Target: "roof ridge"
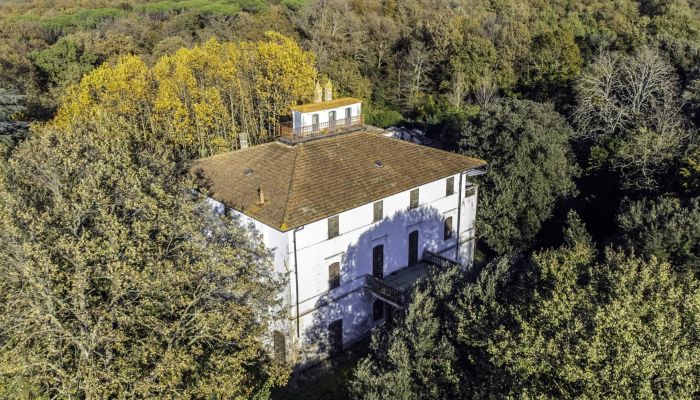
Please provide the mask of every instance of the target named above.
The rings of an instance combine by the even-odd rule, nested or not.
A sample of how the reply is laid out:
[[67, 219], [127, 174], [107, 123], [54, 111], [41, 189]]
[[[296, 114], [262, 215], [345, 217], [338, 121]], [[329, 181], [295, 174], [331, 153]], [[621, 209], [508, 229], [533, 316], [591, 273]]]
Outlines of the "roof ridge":
[[438, 148], [427, 145], [420, 144], [398, 138], [391, 136], [385, 136], [380, 133], [371, 132], [365, 131], [361, 131], [363, 133], [382, 136], [386, 138], [398, 141], [404, 144], [421, 147], [433, 152], [450, 154], [455, 156], [464, 157], [479, 161], [486, 162], [485, 160], [469, 156], [467, 156], [457, 152], [454, 152]]
[[254, 145], [243, 148], [229, 150], [221, 153], [215, 154], [200, 158], [198, 158], [192, 161], [193, 163], [217, 158], [228, 155], [233, 152], [242, 152], [256, 148], [277, 143], [277, 141], [272, 141], [268, 142]]
[[289, 186], [284, 207], [284, 213], [282, 218], [282, 222], [280, 228], [283, 230], [287, 230], [283, 227], [286, 226], [287, 219], [287, 215], [289, 211], [288, 205], [291, 197], [293, 182], [295, 175], [294, 171], [296, 170], [296, 163], [299, 156], [299, 150], [302, 146], [298, 145], [291, 147], [295, 150], [294, 155], [294, 159], [292, 163], [292, 171], [290, 174], [289, 182]]

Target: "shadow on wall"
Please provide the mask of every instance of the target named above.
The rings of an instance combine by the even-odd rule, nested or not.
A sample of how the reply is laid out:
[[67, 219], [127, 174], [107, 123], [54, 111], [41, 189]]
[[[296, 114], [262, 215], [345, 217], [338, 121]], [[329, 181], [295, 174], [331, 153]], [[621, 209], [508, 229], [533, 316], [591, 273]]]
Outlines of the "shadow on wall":
[[[296, 369], [303, 369], [332, 354], [342, 350], [364, 338], [371, 332], [372, 328], [384, 322], [390, 305], [382, 305], [381, 311], [374, 308], [376, 298], [364, 284], [367, 275], [381, 278], [409, 266], [409, 252], [414, 252], [414, 258], [420, 262], [424, 248], [438, 253], [446, 248], [456, 246], [456, 238], [444, 240], [444, 223], [443, 214], [433, 207], [424, 206], [419, 208], [400, 211], [373, 224], [345, 249], [340, 266], [340, 285], [320, 295], [314, 303], [316, 310], [310, 313], [311, 321], [302, 322], [302, 345], [300, 363]], [[409, 235], [417, 231], [417, 246], [410, 245]], [[329, 240], [344, 240], [342, 235]], [[332, 276], [329, 270], [329, 288], [331, 285]], [[320, 267], [332, 270], [330, 265]]]

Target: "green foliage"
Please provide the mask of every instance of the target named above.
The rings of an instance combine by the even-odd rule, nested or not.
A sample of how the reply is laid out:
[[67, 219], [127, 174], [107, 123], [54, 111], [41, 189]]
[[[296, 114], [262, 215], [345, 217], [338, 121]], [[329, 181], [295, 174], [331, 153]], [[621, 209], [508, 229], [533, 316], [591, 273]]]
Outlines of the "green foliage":
[[460, 147], [464, 154], [485, 159], [489, 164], [485, 175], [478, 180], [481, 185], [476, 231], [483, 236], [489, 247], [500, 254], [527, 249], [545, 220], [550, 217], [555, 203], [575, 192], [573, 178], [579, 173], [574, 163], [569, 141], [573, 133], [567, 122], [550, 106], [522, 100], [503, 100], [483, 108], [476, 117], [469, 121], [463, 131]]
[[399, 124], [404, 121], [403, 117], [399, 112], [391, 110], [372, 110], [368, 111], [365, 111], [365, 123], [382, 128], [387, 128], [391, 126], [395, 126]]
[[526, 65], [521, 79], [524, 86], [539, 92], [541, 97], [550, 98], [556, 98], [558, 91], [562, 91], [571, 81], [577, 77], [583, 64], [579, 49], [571, 32], [564, 29], [559, 29], [538, 35], [532, 39], [530, 58], [525, 61]]
[[608, 249], [600, 261], [580, 222], [571, 214], [566, 244], [560, 248], [539, 252], [528, 258], [500, 258], [489, 264], [472, 283], [452, 271], [434, 279], [435, 283], [419, 287], [404, 319], [384, 337], [375, 336], [372, 354], [359, 365], [353, 385], [353, 397], [365, 399], [397, 398], [408, 399], [463, 398], [692, 398], [700, 394], [700, 317], [700, 288], [694, 276], [674, 274], [671, 266], [656, 259], [646, 260]]
[[200, 0], [165, 0], [142, 4], [135, 7], [136, 10], [151, 14], [158, 14], [188, 11], [193, 11], [205, 14], [228, 16], [235, 16], [242, 10], [249, 12], [258, 12], [263, 10], [268, 6], [268, 2], [264, 0], [218, 0], [214, 1]]
[[448, 273], [436, 276], [421, 289], [413, 292], [413, 301], [404, 319], [388, 334], [379, 332], [372, 337], [371, 355], [360, 362], [356, 370], [351, 390], [354, 397], [370, 400], [393, 399], [436, 399], [461, 398], [459, 384], [459, 366], [454, 346], [448, 339], [453, 335], [455, 326], [447, 319], [441, 317], [454, 303], [453, 296], [459, 280], [459, 270], [453, 269]]
[[277, 315], [282, 280], [272, 271], [271, 256], [256, 233], [240, 225], [238, 221], [214, 212], [203, 196], [191, 192], [192, 182], [184, 175], [171, 150], [141, 141], [141, 133], [102, 114], [91, 122], [68, 130], [43, 127], [15, 151], [0, 175], [0, 275], [0, 387], [25, 398], [160, 398], [174, 395], [184, 398], [253, 398], [286, 380], [286, 369], [270, 360], [267, 350], [270, 323]]
[[680, 200], [669, 197], [662, 197], [657, 199], [643, 199], [639, 201], [625, 203], [617, 217], [618, 230], [620, 243], [627, 247], [647, 257], [655, 257], [661, 261], [669, 262], [681, 271], [685, 270], [693, 272], [700, 276], [700, 198], [694, 198], [683, 204]]
[[37, 22], [43, 29], [52, 30], [60, 30], [74, 27], [86, 29], [95, 27], [100, 23], [106, 20], [116, 18], [125, 14], [125, 10], [110, 7], [104, 8], [81, 8], [74, 12], [65, 13], [52, 16], [40, 17], [33, 15], [26, 15], [15, 17], [16, 21], [28, 21]]
[[689, 193], [700, 194], [700, 150], [696, 150], [695, 154], [685, 160], [685, 165], [681, 168], [680, 173], [682, 181], [681, 183], [684, 190]]
[[32, 53], [31, 58], [33, 62], [45, 76], [48, 82], [53, 85], [57, 85], [77, 83], [84, 74], [94, 68], [97, 62], [98, 57], [87, 49], [84, 43], [68, 37], [63, 37], [52, 46], [44, 50]]
[[292, 10], [298, 10], [307, 5], [309, 0], [282, 0], [282, 4], [283, 4], [287, 7]]

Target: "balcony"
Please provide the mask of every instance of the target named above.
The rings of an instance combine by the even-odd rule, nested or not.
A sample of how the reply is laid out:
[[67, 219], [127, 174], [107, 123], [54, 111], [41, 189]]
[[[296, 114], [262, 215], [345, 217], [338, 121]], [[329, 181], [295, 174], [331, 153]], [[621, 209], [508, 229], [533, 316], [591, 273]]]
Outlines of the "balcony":
[[409, 267], [403, 268], [381, 279], [368, 275], [363, 276], [365, 280], [364, 285], [375, 297], [389, 304], [396, 309], [405, 309], [409, 300], [410, 291], [414, 284], [428, 275], [430, 267], [437, 267], [438, 269], [457, 268], [461, 268], [461, 265], [455, 261], [426, 250], [423, 253], [422, 261]]
[[319, 138], [331, 136], [336, 134], [359, 129], [364, 126], [364, 119], [362, 115], [358, 115], [352, 117], [308, 125], [303, 125], [294, 129], [293, 121], [278, 123], [276, 135], [281, 141], [291, 143], [298, 143]]

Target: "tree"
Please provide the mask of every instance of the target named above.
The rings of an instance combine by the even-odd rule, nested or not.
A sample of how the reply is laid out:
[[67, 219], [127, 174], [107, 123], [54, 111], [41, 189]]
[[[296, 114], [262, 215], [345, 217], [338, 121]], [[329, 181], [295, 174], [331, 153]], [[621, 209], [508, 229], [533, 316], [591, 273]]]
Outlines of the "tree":
[[291, 39], [273, 32], [268, 32], [266, 41], [227, 43], [211, 40], [202, 46], [180, 49], [175, 54], [162, 56], [151, 69], [137, 56], [122, 57], [114, 66], [104, 64], [85, 76], [77, 86], [69, 88], [54, 121], [63, 129], [91, 119], [93, 115], [109, 111], [129, 122], [147, 138], [166, 141], [177, 147], [186, 157], [201, 157], [237, 148], [243, 144], [268, 140], [280, 116], [288, 114], [290, 106], [298, 102], [310, 101], [316, 76], [313, 54], [304, 51]]
[[505, 392], [514, 397], [545, 398], [690, 398], [700, 393], [698, 343], [695, 338], [700, 330], [700, 320], [696, 314], [700, 303], [700, 291], [696, 280], [681, 277], [673, 273], [671, 266], [656, 259], [645, 260], [610, 249], [606, 249], [603, 262], [597, 263], [591, 242], [577, 241], [560, 249], [534, 254], [529, 272], [536, 283], [527, 303], [513, 310], [512, 319], [515, 323], [511, 326], [503, 326], [495, 332], [489, 350], [493, 364], [501, 371], [506, 371], [512, 378]]
[[672, 166], [675, 161], [682, 158], [693, 138], [684, 125], [684, 121], [681, 117], [677, 77], [671, 65], [652, 49], [644, 48], [632, 56], [616, 53], [602, 53], [596, 60], [581, 76], [576, 85], [577, 103], [574, 113], [574, 118], [581, 137], [592, 140], [596, 148], [592, 153], [600, 155], [594, 163], [611, 166], [622, 173], [624, 187], [641, 189], [655, 189], [666, 171]]
[[484, 107], [474, 119], [467, 124], [463, 131], [460, 147], [464, 154], [485, 159], [488, 163], [487, 173], [477, 181], [482, 185], [480, 192], [480, 205], [478, 210], [476, 231], [482, 235], [490, 248], [501, 254], [511, 251], [523, 250], [529, 246], [545, 220], [550, 217], [555, 203], [574, 192], [573, 178], [578, 174], [569, 144], [573, 131], [562, 117], [551, 106], [524, 100], [503, 100]]
[[449, 312], [459, 280], [460, 271], [455, 269], [443, 275], [434, 277], [413, 293], [413, 299], [406, 316], [391, 332], [375, 331], [372, 338], [371, 355], [361, 361], [357, 366], [351, 388], [354, 397], [371, 400], [390, 399], [404, 399], [402, 400], [461, 398], [459, 368], [455, 346], [449, 340], [455, 326], [441, 316]]
[[548, 31], [538, 35], [533, 38], [529, 55], [525, 57], [521, 84], [543, 98], [556, 99], [558, 93], [562, 93], [569, 83], [578, 76], [583, 62], [579, 49], [575, 42], [573, 34], [567, 29], [557, 29], [552, 31]]
[[0, 175], [0, 317], [0, 397], [49, 398], [249, 398], [286, 379], [285, 367], [272, 361], [267, 350], [270, 324], [278, 308], [282, 280], [271, 268], [270, 255], [257, 235], [228, 216], [215, 213], [203, 196], [191, 192], [192, 182], [183, 175], [170, 150], [146, 141], [129, 125], [101, 115], [85, 126], [62, 130], [50, 126], [41, 128], [15, 151]]
[[[600, 258], [577, 216], [570, 213], [564, 246], [535, 253], [530, 256], [504, 257], [494, 260], [472, 281], [451, 271], [431, 279], [439, 283], [418, 285], [406, 315], [386, 337], [374, 336], [371, 355], [359, 364], [352, 387], [354, 398], [383, 398], [424, 399], [449, 398], [692, 398], [700, 394], [700, 343], [696, 340], [700, 330], [700, 287], [696, 277], [674, 273], [671, 266], [654, 258], [647, 260], [608, 247]], [[424, 348], [434, 349], [433, 359], [426, 360]]]
[[670, 197], [661, 197], [657, 199], [644, 199], [637, 201], [624, 203], [617, 217], [618, 233], [620, 244], [649, 258], [654, 257], [663, 262], [669, 262], [681, 271], [689, 271], [694, 272], [700, 276], [700, 198], [692, 198], [685, 204], [678, 199]]

